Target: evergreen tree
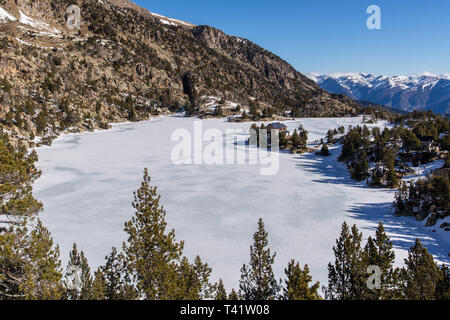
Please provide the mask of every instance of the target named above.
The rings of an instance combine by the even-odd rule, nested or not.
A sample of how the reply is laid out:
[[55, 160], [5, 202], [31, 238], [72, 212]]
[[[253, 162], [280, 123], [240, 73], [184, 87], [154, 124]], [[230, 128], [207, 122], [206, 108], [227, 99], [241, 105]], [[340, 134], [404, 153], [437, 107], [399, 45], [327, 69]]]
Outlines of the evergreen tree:
[[45, 228], [39, 219], [37, 224], [31, 233], [28, 244], [26, 246], [24, 252], [27, 263], [25, 268], [26, 272], [26, 277], [20, 286], [21, 291], [23, 292], [26, 300], [58, 300], [62, 298], [64, 290], [61, 284], [62, 275], [61, 270], [61, 263], [59, 259], [60, 254], [58, 246], [54, 247], [50, 232]]
[[440, 279], [436, 287], [436, 299], [441, 300], [450, 300], [450, 272], [448, 267], [444, 264], [440, 269], [441, 273]]
[[268, 234], [265, 230], [264, 223], [261, 218], [258, 223], [258, 229], [253, 238], [253, 244], [250, 248], [250, 262], [248, 266], [244, 265], [241, 270], [240, 289], [240, 296], [245, 300], [273, 300], [277, 298], [280, 287], [274, 275], [272, 268], [276, 254], [272, 255], [270, 250], [268, 247]]
[[241, 299], [237, 293], [233, 288], [229, 296], [228, 300], [235, 301], [241, 300]]
[[365, 281], [366, 273], [361, 246], [362, 235], [355, 225], [350, 232], [348, 225], [345, 222], [342, 227], [340, 238], [336, 241], [336, 245], [333, 249], [335, 257], [335, 263], [328, 266], [328, 287], [324, 288], [326, 298], [330, 300], [358, 300], [363, 298], [363, 292], [366, 285]]
[[54, 246], [52, 237], [40, 220], [35, 221], [42, 206], [32, 195], [32, 184], [39, 177], [40, 173], [33, 164], [38, 160], [35, 152], [28, 153], [20, 143], [15, 146], [11, 145], [8, 138], [0, 132], [0, 224], [3, 224], [0, 228], [0, 300], [7, 299], [60, 299], [64, 293], [61, 284], [61, 271], [59, 257], [59, 248]]
[[327, 138], [327, 142], [330, 144], [334, 143], [334, 132], [332, 130], [328, 130], [326, 138]]
[[200, 285], [199, 285], [197, 276], [193, 266], [186, 257], [182, 257], [181, 261], [177, 270], [178, 273], [174, 279], [176, 281], [174, 285], [174, 290], [171, 294], [170, 300], [200, 300], [199, 295]]
[[405, 298], [409, 300], [435, 300], [437, 292], [437, 287], [441, 280], [442, 274], [438, 266], [434, 261], [433, 257], [424, 246], [423, 247], [419, 239], [416, 239], [415, 245], [409, 250], [408, 258], [405, 260], [406, 268], [402, 269], [403, 290]]
[[364, 124], [362, 132], [362, 136], [363, 138], [367, 138], [370, 137], [371, 134], [370, 131], [366, 125]]
[[297, 130], [294, 130], [293, 137], [292, 135], [291, 142], [294, 150], [301, 148], [301, 140]]
[[364, 249], [364, 263], [366, 267], [373, 266], [380, 268], [381, 274], [381, 289], [367, 290], [365, 299], [375, 300], [399, 298], [398, 287], [398, 276], [399, 270], [394, 268], [395, 258], [395, 254], [393, 250], [393, 245], [386, 233], [382, 222], [380, 222], [376, 232], [375, 240], [370, 236]]
[[200, 257], [196, 256], [193, 267], [196, 275], [195, 282], [193, 285], [197, 287], [198, 299], [203, 300], [212, 298], [215, 290], [215, 286], [210, 283], [210, 277], [213, 269], [209, 267], [207, 263], [203, 263]]
[[139, 291], [145, 299], [152, 300], [165, 300], [174, 298], [176, 295], [177, 266], [181, 259], [184, 242], [176, 242], [174, 229], [166, 234], [166, 228], [167, 224], [165, 218], [166, 213], [159, 203], [161, 198], [157, 193], [157, 188], [150, 186], [151, 179], [146, 168], [144, 174], [144, 178], [140, 189], [135, 193], [134, 198], [133, 207], [136, 211], [135, 215], [125, 226], [125, 230], [129, 237], [127, 242], [124, 246], [127, 267]]
[[42, 204], [35, 199], [32, 194], [32, 185], [40, 176], [41, 172], [37, 170], [34, 164], [37, 160], [37, 155], [35, 151], [27, 154], [25, 149], [19, 148], [15, 148], [9, 143], [9, 139], [0, 135], [0, 222], [9, 225], [21, 226], [24, 218], [34, 219], [42, 208]]
[[302, 271], [300, 264], [292, 260], [285, 271], [287, 278], [285, 281], [284, 294], [284, 299], [289, 300], [316, 300], [320, 299], [318, 292], [319, 287], [320, 289], [320, 283], [318, 282], [314, 284], [310, 287], [310, 282], [312, 281], [312, 277], [309, 273], [309, 268], [307, 264]]
[[398, 178], [397, 174], [395, 170], [395, 153], [393, 150], [389, 149], [386, 153], [384, 161], [387, 167], [388, 167], [387, 180], [388, 187], [392, 188], [396, 188], [398, 184]]
[[359, 159], [357, 162], [352, 163], [351, 168], [350, 166], [350, 171], [352, 178], [358, 181], [361, 181], [365, 179], [369, 176], [368, 168], [369, 166], [367, 159], [367, 154], [365, 150], [363, 149], [362, 153], [360, 154]]
[[[76, 244], [74, 244], [69, 256], [69, 262], [67, 268], [66, 275], [66, 279], [70, 279], [72, 283], [71, 287], [67, 289], [67, 298], [70, 300], [90, 300], [91, 298], [93, 286], [93, 280], [87, 258], [85, 256], [83, 251], [79, 252], [77, 248]], [[73, 283], [75, 280], [81, 283]]]
[[147, 168], [144, 172], [144, 178], [140, 189], [136, 192], [133, 207], [136, 211], [135, 215], [124, 227], [129, 236], [128, 240], [124, 247], [124, 261], [131, 283], [135, 284], [139, 296], [148, 300], [165, 300], [206, 299], [211, 298], [215, 288], [209, 283], [209, 278], [212, 271], [210, 267], [202, 262], [200, 256], [196, 258], [194, 264], [190, 264], [187, 258], [182, 256], [184, 242], [176, 242], [174, 229], [166, 233], [167, 224], [165, 220], [166, 213], [159, 203], [161, 198], [157, 193], [157, 188], [150, 185], [151, 180]]
[[187, 258], [183, 257], [179, 268], [178, 269], [179, 274], [178, 275], [176, 289], [176, 295], [173, 299], [180, 300], [204, 300], [212, 298], [216, 289], [209, 281], [212, 270], [208, 265], [203, 263], [198, 255], [195, 260], [194, 264], [191, 264]]
[[300, 144], [299, 148], [302, 149], [306, 149], [308, 140], [308, 133], [300, 124], [299, 131], [300, 140]]
[[398, 185], [398, 177], [396, 171], [392, 167], [388, 169], [387, 178], [387, 184], [389, 188], [396, 188]]
[[328, 148], [327, 144], [324, 143], [322, 146], [322, 148], [320, 152], [319, 151], [319, 155], [324, 156], [326, 157], [331, 155], [331, 154]]
[[447, 156], [445, 160], [444, 168], [449, 169], [450, 169], [450, 153], [448, 154], [447, 155]]
[[228, 299], [227, 296], [226, 292], [222, 279], [220, 279], [218, 284], [217, 287], [215, 296], [215, 300], [221, 300], [223, 301]]
[[223, 110], [221, 105], [219, 105], [215, 107], [214, 115], [218, 117], [222, 117], [223, 115]]
[[285, 133], [284, 131], [279, 133], [279, 145], [280, 149], [286, 149], [288, 146], [289, 141], [288, 140], [286, 132]]
[[95, 272], [90, 299], [93, 300], [106, 300], [106, 290], [107, 284], [105, 276], [101, 270], [101, 268], [97, 268], [99, 269]]
[[407, 150], [409, 152], [419, 149], [421, 145], [420, 141], [415, 134], [411, 131], [407, 129], [405, 129], [402, 136], [403, 144], [404, 146]]
[[30, 233], [26, 227], [20, 228], [11, 228], [5, 232], [0, 232], [0, 300], [6, 299], [23, 300], [58, 300], [62, 298], [64, 292], [61, 282], [61, 264], [59, 258], [59, 248], [53, 246], [53, 241], [49, 232], [43, 225], [39, 219], [36, 225]]
[[105, 280], [105, 299], [110, 300], [132, 300], [139, 298], [138, 293], [131, 281], [131, 278], [126, 267], [125, 258], [123, 254], [119, 254], [116, 248], [112, 248], [111, 253], [106, 258], [105, 265], [100, 268], [101, 274]]

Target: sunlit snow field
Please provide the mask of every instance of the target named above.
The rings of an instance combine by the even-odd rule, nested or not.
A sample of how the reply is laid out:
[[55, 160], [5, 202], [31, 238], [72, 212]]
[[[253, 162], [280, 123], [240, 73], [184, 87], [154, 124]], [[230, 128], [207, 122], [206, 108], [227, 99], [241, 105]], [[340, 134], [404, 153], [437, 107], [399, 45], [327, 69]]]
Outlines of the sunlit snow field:
[[[395, 241], [398, 264], [402, 262], [415, 238], [419, 237], [439, 261], [449, 262], [450, 237], [438, 227], [428, 228], [411, 218], [394, 217], [391, 206], [395, 192], [390, 190], [367, 188], [364, 183], [357, 183], [351, 180], [343, 164], [335, 162], [340, 150], [334, 149], [331, 157], [325, 158], [311, 154], [300, 155], [280, 154], [280, 171], [274, 176], [260, 176], [260, 167], [253, 165], [174, 165], [171, 160], [172, 149], [177, 143], [170, 140], [175, 129], [185, 128], [193, 132], [195, 118], [168, 117], [145, 122], [119, 124], [109, 131], [67, 135], [58, 138], [51, 147], [38, 148], [39, 166], [44, 173], [35, 185], [35, 195], [45, 206], [41, 217], [61, 249], [64, 266], [74, 241], [85, 252], [93, 269], [102, 264], [111, 247], [120, 247], [126, 236], [123, 230], [124, 223], [132, 216], [133, 191], [140, 187], [144, 167], [149, 169], [153, 184], [157, 186], [167, 213], [168, 226], [176, 230], [177, 240], [185, 240], [185, 254], [192, 259], [198, 254], [213, 267], [213, 280], [223, 279], [228, 289], [237, 288], [242, 264], [249, 261], [249, 249], [258, 218], [263, 218], [270, 236], [270, 247], [277, 252], [275, 272], [277, 276], [282, 278], [284, 269], [292, 258], [310, 266], [314, 279], [326, 284], [328, 263], [333, 259], [332, 249], [343, 222], [356, 223], [366, 237], [373, 232], [379, 221], [383, 220], [391, 237]], [[338, 119], [302, 119], [286, 122], [291, 130], [302, 124], [309, 132], [309, 139], [313, 141], [324, 137], [329, 129], [361, 123], [361, 118], [342, 118]], [[221, 130], [241, 128], [248, 132], [250, 123], [236, 124], [217, 119], [203, 121], [203, 129], [216, 128]], [[227, 148], [234, 148], [234, 141], [227, 141]], [[238, 138], [243, 141], [248, 137], [243, 133]]]

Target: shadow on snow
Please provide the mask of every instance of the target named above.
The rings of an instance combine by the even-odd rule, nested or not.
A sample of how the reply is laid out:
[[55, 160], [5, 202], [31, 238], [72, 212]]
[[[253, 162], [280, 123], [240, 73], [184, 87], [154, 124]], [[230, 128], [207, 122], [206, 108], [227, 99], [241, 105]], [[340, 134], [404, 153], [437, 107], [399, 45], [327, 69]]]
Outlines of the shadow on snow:
[[409, 250], [414, 244], [416, 238], [419, 238], [421, 242], [437, 260], [450, 264], [449, 254], [450, 250], [445, 241], [438, 241], [439, 237], [445, 237], [446, 235], [439, 235], [432, 231], [440, 229], [438, 225], [428, 228], [424, 226], [424, 222], [417, 221], [412, 217], [399, 217], [395, 216], [393, 207], [391, 203], [379, 203], [377, 204], [355, 204], [349, 211], [353, 218], [360, 220], [369, 221], [373, 223], [373, 227], [368, 227], [364, 228], [374, 236], [378, 223], [382, 221], [387, 232], [394, 244], [394, 247], [398, 249]]
[[[433, 230], [441, 231], [438, 223], [436, 226], [428, 228], [424, 226], [425, 222], [416, 221], [413, 217], [397, 217], [394, 212], [393, 203], [359, 203], [352, 206], [348, 212], [356, 219], [372, 222], [374, 226], [364, 228], [373, 235], [379, 222], [383, 221], [386, 230], [397, 249], [409, 250], [414, 244], [416, 238], [420, 239], [422, 243], [436, 259], [442, 262], [450, 263], [450, 249], [447, 234], [438, 233]], [[297, 167], [320, 176], [320, 178], [312, 181], [319, 183], [330, 184], [339, 184], [348, 186], [373, 190], [373, 188], [368, 186], [366, 181], [358, 182], [351, 178], [345, 164], [336, 161], [341, 151], [341, 147], [330, 150], [331, 154], [329, 157], [318, 156], [314, 153], [309, 153], [295, 156], [296, 165]], [[395, 190], [389, 190], [391, 193]]]

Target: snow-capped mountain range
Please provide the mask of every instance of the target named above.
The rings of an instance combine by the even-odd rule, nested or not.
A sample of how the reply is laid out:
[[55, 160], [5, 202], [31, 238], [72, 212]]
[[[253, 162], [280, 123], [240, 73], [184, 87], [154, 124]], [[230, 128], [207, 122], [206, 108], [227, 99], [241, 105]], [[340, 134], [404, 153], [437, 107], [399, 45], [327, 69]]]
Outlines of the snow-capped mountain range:
[[432, 110], [437, 113], [450, 113], [450, 74], [439, 75], [428, 73], [406, 76], [380, 76], [364, 73], [339, 73], [319, 75], [313, 73], [308, 76], [315, 81], [324, 89], [332, 93], [341, 94], [345, 94], [351, 98], [356, 100], [365, 101], [406, 111], [421, 110]]

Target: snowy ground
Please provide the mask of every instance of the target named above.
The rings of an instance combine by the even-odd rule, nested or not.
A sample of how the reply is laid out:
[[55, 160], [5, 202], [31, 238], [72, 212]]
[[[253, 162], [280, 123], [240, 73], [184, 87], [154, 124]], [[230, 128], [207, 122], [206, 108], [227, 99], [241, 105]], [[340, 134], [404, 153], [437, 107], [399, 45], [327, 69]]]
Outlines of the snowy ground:
[[[285, 153], [280, 154], [280, 172], [274, 176], [260, 176], [260, 167], [247, 165], [226, 165], [222, 166], [188, 165], [177, 166], [171, 163], [171, 152], [176, 143], [171, 141], [172, 131], [182, 128], [193, 131], [194, 119], [172, 117], [147, 122], [120, 124], [109, 131], [61, 136], [52, 146], [38, 149], [40, 167], [44, 173], [35, 186], [36, 197], [43, 202], [45, 208], [41, 216], [61, 248], [63, 261], [66, 261], [70, 249], [74, 241], [85, 252], [93, 268], [101, 264], [112, 246], [121, 247], [122, 241], [126, 239], [123, 226], [133, 213], [131, 205], [133, 191], [139, 187], [144, 167], [148, 167], [154, 183], [159, 188], [170, 228], [175, 228], [178, 239], [186, 242], [185, 253], [192, 258], [198, 254], [214, 268], [214, 280], [222, 277], [228, 289], [237, 288], [242, 264], [249, 261], [249, 247], [259, 217], [263, 218], [270, 236], [270, 247], [277, 252], [276, 276], [282, 278], [284, 269], [291, 258], [310, 265], [314, 279], [325, 285], [327, 277], [327, 265], [332, 259], [332, 249], [343, 222], [356, 223], [367, 237], [382, 219], [395, 242], [398, 263], [402, 262], [416, 237], [420, 238], [439, 261], [449, 262], [450, 237], [437, 227], [430, 229], [410, 218], [398, 218], [393, 215], [391, 206], [394, 196], [394, 191], [367, 188], [363, 183], [356, 183], [350, 179], [343, 165], [335, 161], [340, 150], [333, 149], [331, 157], [324, 158], [311, 154], [296, 156]], [[311, 141], [323, 138], [328, 130], [360, 123], [360, 118], [336, 119], [304, 119], [286, 122], [290, 131], [302, 124], [309, 132]], [[250, 123], [228, 123], [223, 120], [212, 119], [203, 121], [203, 129], [216, 128], [224, 131], [228, 128], [249, 130]], [[233, 148], [233, 141], [228, 141], [227, 148]], [[238, 139], [245, 140], [247, 135], [241, 135]]]

